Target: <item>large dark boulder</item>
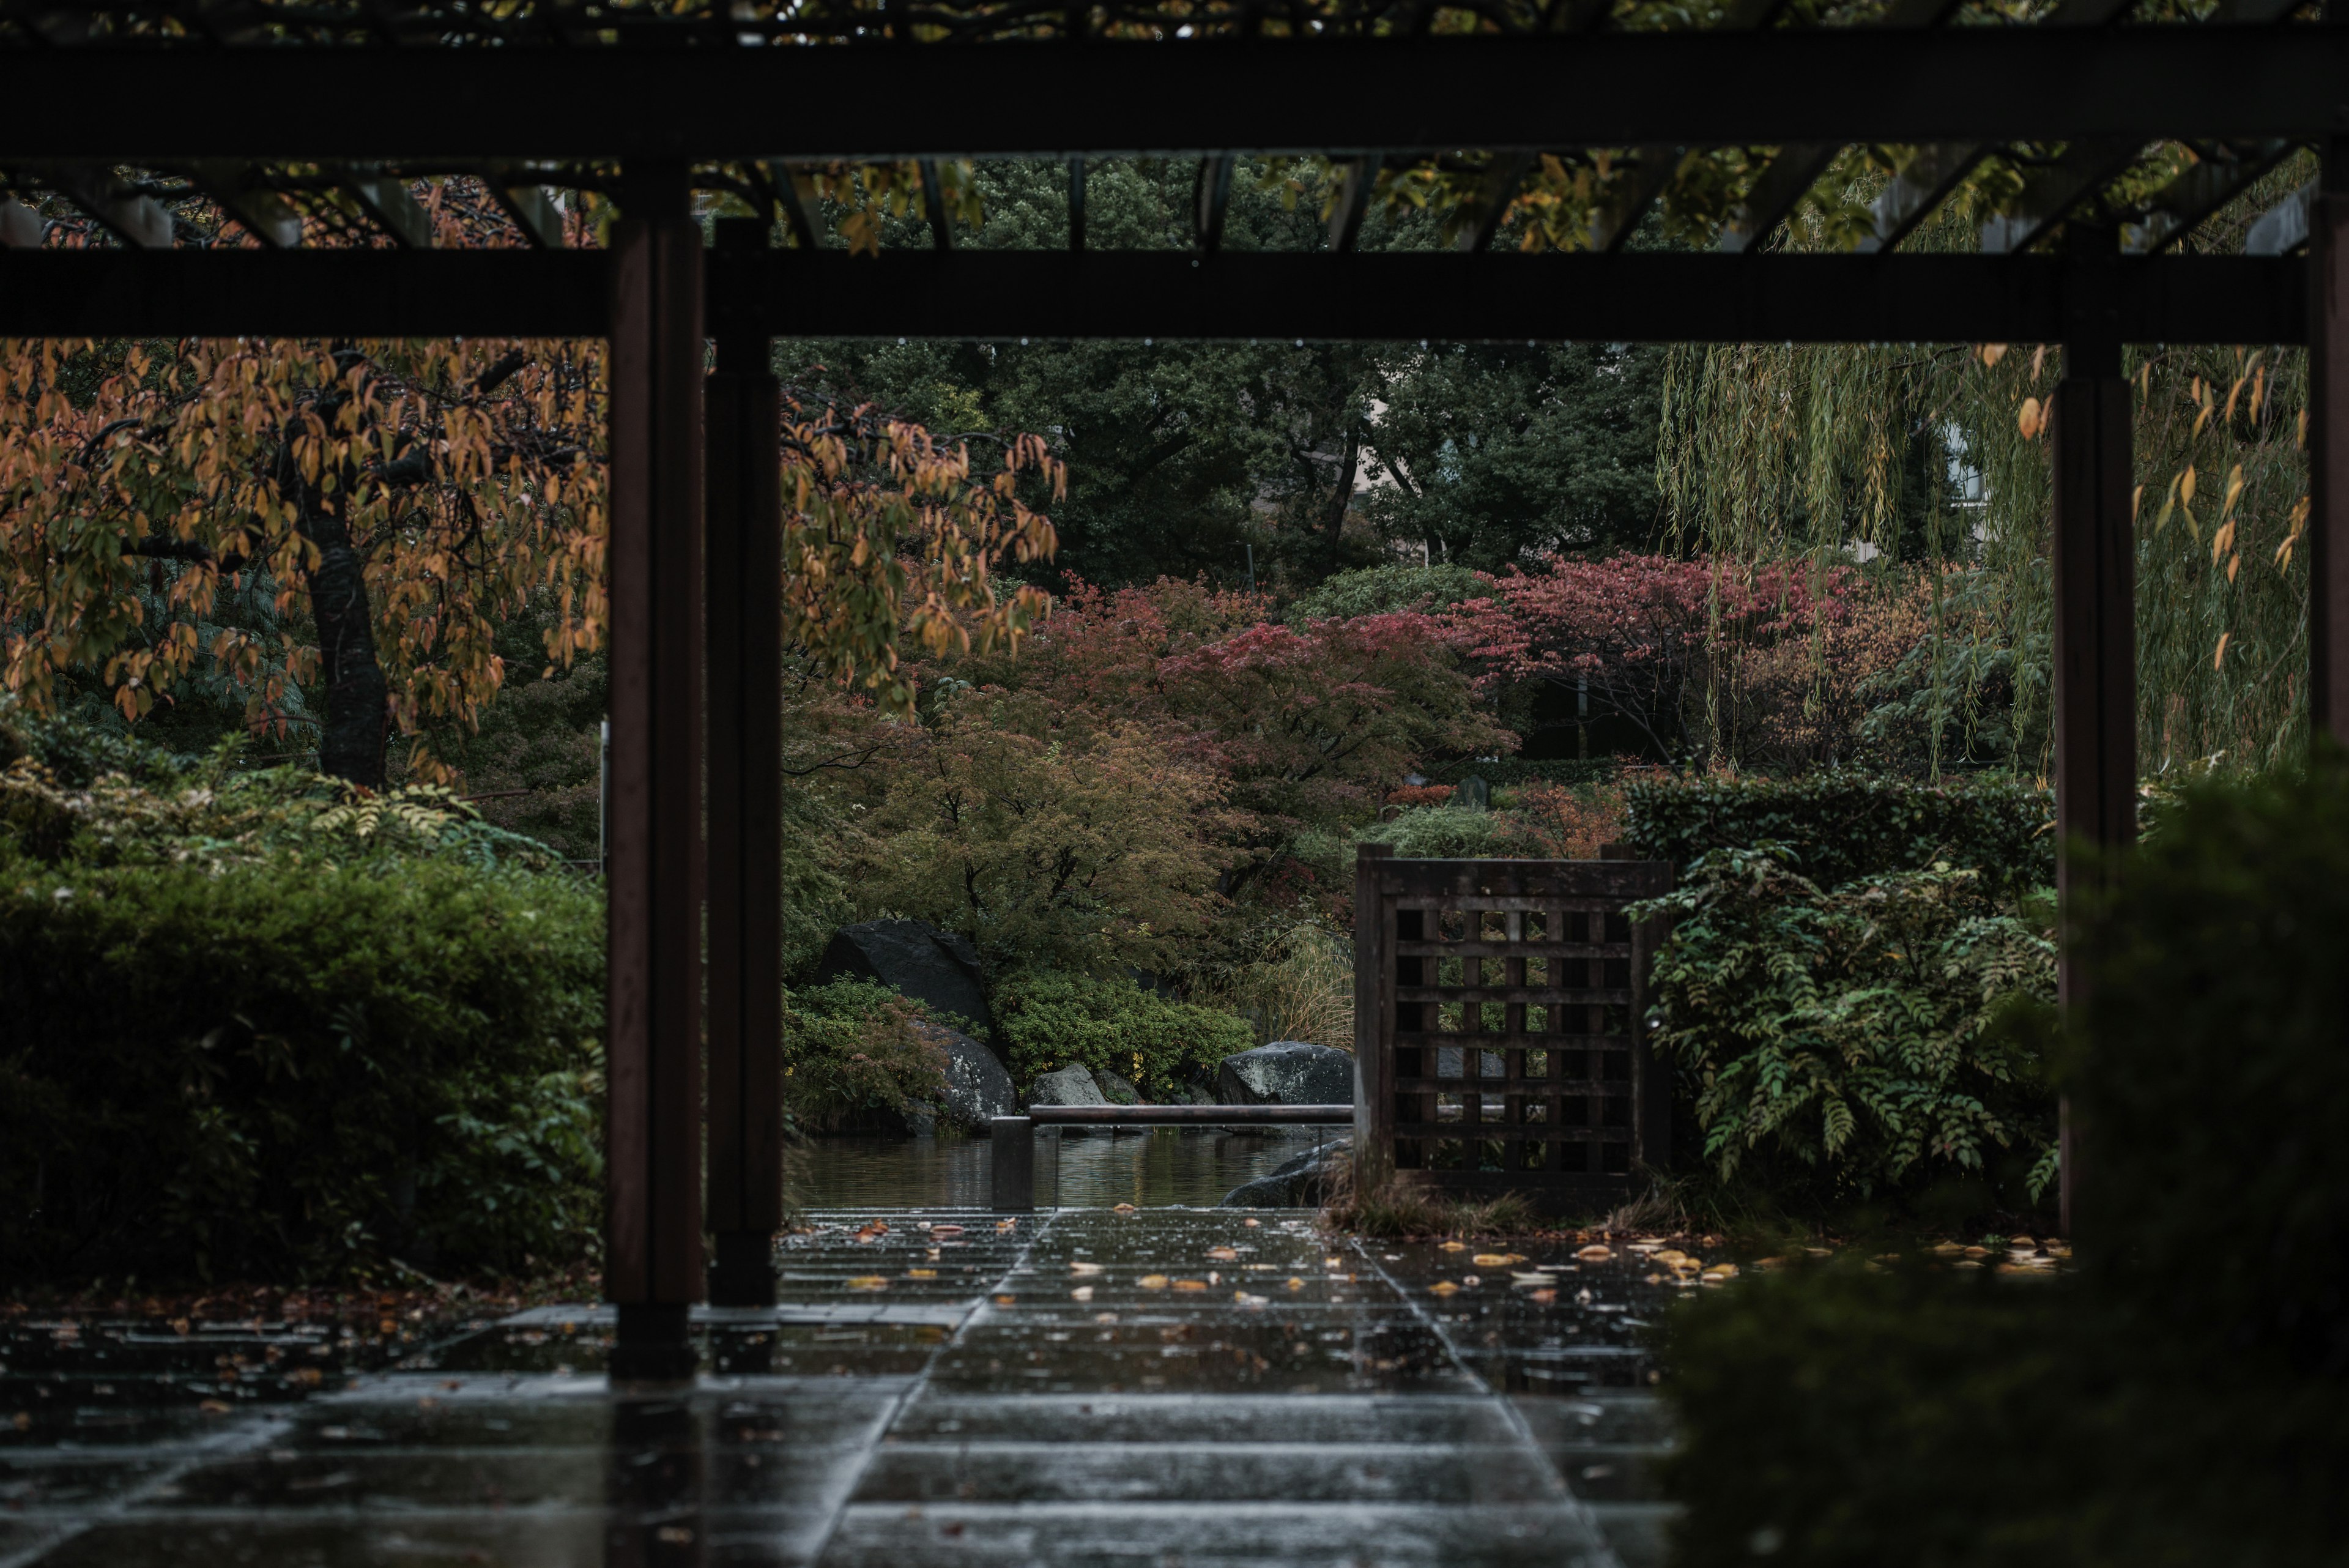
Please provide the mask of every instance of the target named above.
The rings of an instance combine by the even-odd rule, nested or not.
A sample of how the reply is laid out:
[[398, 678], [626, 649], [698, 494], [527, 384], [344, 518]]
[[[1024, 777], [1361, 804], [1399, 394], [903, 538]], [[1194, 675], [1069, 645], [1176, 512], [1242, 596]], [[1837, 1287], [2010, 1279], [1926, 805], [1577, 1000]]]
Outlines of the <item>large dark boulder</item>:
[[978, 952], [968, 939], [918, 920], [876, 920], [842, 928], [830, 941], [820, 960], [818, 979], [824, 981], [845, 977], [874, 980], [942, 1014], [950, 1014], [991, 1033]]
[[1349, 1052], [1300, 1042], [1277, 1042], [1226, 1057], [1218, 1065], [1216, 1086], [1216, 1102], [1226, 1105], [1350, 1105], [1354, 1099], [1354, 1060]]
[[933, 1036], [944, 1044], [948, 1055], [946, 1095], [936, 1114], [938, 1120], [974, 1135], [988, 1136], [992, 1117], [1019, 1115], [1018, 1098], [1009, 1072], [983, 1044], [965, 1033], [932, 1025]]
[[1322, 1144], [1281, 1164], [1273, 1172], [1237, 1186], [1221, 1200], [1219, 1207], [1251, 1208], [1317, 1207], [1328, 1199], [1332, 1178], [1350, 1156], [1350, 1137]]
[[[1031, 1086], [1028, 1101], [1030, 1108], [1038, 1106], [1102, 1106], [1112, 1104], [1087, 1068], [1081, 1064], [1075, 1064], [1039, 1076]], [[1065, 1125], [1057, 1129], [1061, 1137], [1083, 1137], [1091, 1129]]]

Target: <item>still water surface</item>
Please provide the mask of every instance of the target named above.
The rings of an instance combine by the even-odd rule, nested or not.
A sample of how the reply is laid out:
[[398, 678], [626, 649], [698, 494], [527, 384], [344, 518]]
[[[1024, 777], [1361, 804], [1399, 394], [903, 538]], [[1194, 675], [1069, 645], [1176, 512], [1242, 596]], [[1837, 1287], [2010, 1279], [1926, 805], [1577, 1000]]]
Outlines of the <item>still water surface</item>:
[[[1215, 1206], [1236, 1186], [1265, 1173], [1344, 1129], [1301, 1128], [1241, 1132], [1168, 1127], [1069, 1135], [1050, 1130], [1037, 1137], [1035, 1190], [1038, 1207]], [[802, 1147], [792, 1175], [793, 1196], [801, 1208], [816, 1210], [916, 1206], [985, 1207], [989, 1201], [989, 1141], [983, 1138], [824, 1138]]]

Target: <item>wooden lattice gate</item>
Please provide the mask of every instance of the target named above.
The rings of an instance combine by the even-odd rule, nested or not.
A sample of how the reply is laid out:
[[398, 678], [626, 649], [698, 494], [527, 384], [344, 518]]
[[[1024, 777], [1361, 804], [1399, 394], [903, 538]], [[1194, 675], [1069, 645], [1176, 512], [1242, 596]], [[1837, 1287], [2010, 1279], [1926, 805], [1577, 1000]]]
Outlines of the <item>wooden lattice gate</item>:
[[1517, 1192], [1547, 1211], [1588, 1210], [1630, 1195], [1641, 1170], [1664, 1167], [1670, 1133], [1670, 1082], [1645, 1044], [1646, 971], [1657, 931], [1625, 919], [1624, 906], [1668, 890], [1668, 864], [1611, 857], [1592, 861], [1401, 859], [1387, 845], [1361, 846], [1355, 884], [1358, 1178], [1373, 1183], [1392, 1177], [1470, 1197]]

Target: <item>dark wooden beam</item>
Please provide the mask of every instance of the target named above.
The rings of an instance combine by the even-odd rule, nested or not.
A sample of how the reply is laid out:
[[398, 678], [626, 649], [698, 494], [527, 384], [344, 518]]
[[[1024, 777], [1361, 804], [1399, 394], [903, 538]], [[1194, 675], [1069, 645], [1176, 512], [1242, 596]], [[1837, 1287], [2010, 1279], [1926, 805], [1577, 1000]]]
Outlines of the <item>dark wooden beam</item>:
[[[2054, 472], [2053, 550], [2057, 888], [2063, 924], [2058, 971], [2059, 1000], [2067, 1011], [2084, 1006], [2089, 984], [2077, 940], [2099, 889], [2136, 836], [2137, 732], [2133, 492], [2132, 389], [2121, 374], [2121, 340], [2093, 297], [2076, 309], [2064, 341], [2064, 374], [2051, 402]], [[2066, 1235], [2075, 1230], [2084, 1153], [2065, 1106], [2061, 1200]], [[2075, 227], [2069, 248], [2094, 272], [2118, 268], [2116, 234]]]
[[2311, 509], [2305, 543], [2310, 572], [2311, 714], [2313, 731], [2349, 746], [2349, 138], [2326, 144], [2318, 190], [2309, 206], [2310, 396], [2308, 436]]
[[934, 249], [942, 254], [953, 250], [953, 216], [947, 207], [937, 161], [934, 159], [919, 160], [918, 170], [924, 198], [925, 215], [931, 232]]
[[[2060, 255], [1520, 254], [997, 251], [902, 252], [856, 257], [838, 248], [710, 258], [712, 315], [729, 329], [778, 336], [1502, 341], [2055, 341], [2064, 337], [2069, 261]], [[0, 248], [0, 336], [595, 336], [605, 330], [611, 251], [61, 251]], [[2302, 342], [2308, 305], [2303, 259], [2173, 255], [2118, 261], [2107, 283], [2116, 331], [2127, 342]]]
[[701, 231], [692, 213], [685, 164], [631, 165], [611, 252], [608, 535], [610, 732], [606, 1061], [608, 1192], [605, 1295], [619, 1306], [619, 1334], [609, 1365], [615, 1379], [690, 1376], [696, 1360], [686, 1333], [688, 1307], [704, 1294], [702, 1240], [702, 522], [703, 265]]
[[1215, 154], [1200, 161], [1195, 202], [1194, 230], [1195, 245], [1202, 254], [1212, 254], [1221, 248], [1235, 171], [1235, 158], [1229, 154]]
[[[842, 251], [714, 261], [713, 308], [775, 336], [1496, 341], [2061, 341], [2072, 261], [2058, 255], [1732, 256], [1668, 253], [1546, 254], [1181, 253], [962, 252], [945, 259], [910, 252], [854, 258]], [[2260, 343], [2301, 341], [2306, 305], [2299, 259], [2177, 256], [2116, 262], [2104, 282], [2116, 330], [2126, 341]]]
[[1343, 161], [1336, 170], [1338, 183], [1329, 219], [1328, 247], [1331, 252], [1348, 252], [1354, 248], [1384, 161], [1377, 154], [1371, 153]]
[[[1902, 28], [1785, 28], [1381, 40], [1277, 39], [1187, 44], [1028, 44], [991, 47], [681, 49], [67, 48], [0, 64], [12, 89], [0, 97], [0, 149], [26, 161], [668, 158], [692, 161], [1211, 152], [1409, 152], [1673, 145], [2267, 138], [2329, 134], [2349, 72], [2349, 30], [2335, 26], [2050, 27], [1945, 28], [1927, 41]], [[327, 91], [342, 101], [455, 105], [449, 113], [291, 115], [283, 107]], [[986, 113], [969, 111], [973, 70], [989, 83]]]
[[597, 336], [605, 330], [613, 252], [506, 250], [152, 251], [116, 249], [0, 251], [0, 332], [12, 336]]
[[[709, 1299], [722, 1305], [767, 1305], [774, 1301], [773, 1237], [781, 1222], [782, 1138], [780, 1099], [781, 877], [781, 586], [780, 388], [770, 366], [770, 339], [757, 333], [725, 333], [717, 337], [715, 370], [706, 380], [709, 931], [708, 1222], [716, 1244]], [[764, 219], [719, 219], [716, 249], [722, 254], [764, 251], [768, 227]]]

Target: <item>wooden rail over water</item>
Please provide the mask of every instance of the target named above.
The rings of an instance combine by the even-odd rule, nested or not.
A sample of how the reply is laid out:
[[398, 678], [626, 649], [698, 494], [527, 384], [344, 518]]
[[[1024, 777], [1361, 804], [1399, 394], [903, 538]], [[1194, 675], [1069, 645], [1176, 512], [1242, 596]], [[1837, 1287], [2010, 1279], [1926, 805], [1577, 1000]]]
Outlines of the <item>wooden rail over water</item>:
[[991, 1208], [998, 1212], [1033, 1212], [1034, 1138], [1038, 1128], [1055, 1126], [1102, 1127], [1198, 1126], [1231, 1127], [1353, 1125], [1356, 1107], [1348, 1104], [1279, 1106], [1034, 1106], [1024, 1116], [991, 1117]]

